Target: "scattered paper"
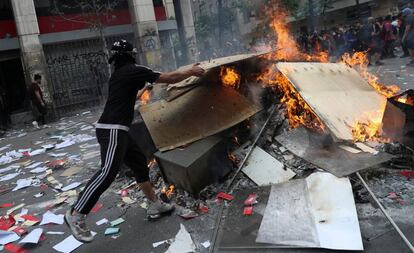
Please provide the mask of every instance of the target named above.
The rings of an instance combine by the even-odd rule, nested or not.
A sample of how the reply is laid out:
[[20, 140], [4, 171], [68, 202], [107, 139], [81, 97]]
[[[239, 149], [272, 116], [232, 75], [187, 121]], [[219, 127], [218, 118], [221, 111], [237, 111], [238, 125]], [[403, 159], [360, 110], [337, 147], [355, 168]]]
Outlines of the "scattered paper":
[[124, 222], [125, 220], [122, 218], [118, 218], [118, 219], [111, 221], [110, 224], [112, 227], [116, 226]]
[[82, 170], [82, 167], [72, 167], [67, 169], [59, 176], [64, 177], [69, 177], [75, 174], [76, 174]]
[[106, 235], [111, 235], [119, 233], [120, 229], [117, 227], [110, 227], [106, 229], [104, 233]]
[[15, 233], [13, 232], [6, 231], [0, 230], [0, 245], [4, 245], [15, 241], [19, 240], [20, 237]]
[[13, 170], [15, 170], [21, 167], [18, 165], [11, 165], [5, 168], [1, 169], [0, 170], [0, 174]]
[[137, 202], [129, 197], [122, 197], [122, 201], [127, 204], [132, 204]]
[[20, 179], [16, 182], [17, 186], [11, 191], [15, 191], [25, 188], [30, 187], [32, 184], [32, 180], [33, 182], [32, 178], [28, 178], [24, 179]]
[[72, 235], [68, 237], [61, 242], [54, 246], [53, 247], [56, 251], [64, 253], [69, 253], [73, 251], [82, 245], [83, 243], [77, 240]]
[[41, 167], [38, 167], [29, 171], [32, 173], [42, 173], [44, 172], [49, 168], [45, 166]]
[[55, 148], [58, 149], [60, 149], [74, 145], [76, 143], [72, 140], [68, 139], [69, 140], [65, 140], [64, 142], [57, 144], [56, 144]]
[[194, 244], [190, 234], [189, 234], [184, 226], [185, 225], [180, 224], [180, 229], [177, 234], [173, 242], [165, 253], [189, 252], [195, 252], [196, 250], [195, 244]]
[[28, 169], [33, 169], [37, 167], [43, 163], [41, 162], [38, 162], [34, 163], [26, 167]]
[[30, 157], [31, 156], [35, 156], [46, 152], [46, 149], [41, 148], [43, 149], [39, 149], [29, 152]]
[[41, 222], [40, 225], [50, 224], [51, 223], [56, 224], [60, 224], [60, 225], [64, 223], [64, 215], [62, 214], [57, 215], [49, 211], [47, 211], [47, 212], [43, 214], [43, 217]]
[[9, 148], [10, 148], [11, 144], [9, 144], [0, 148], [0, 152], [1, 152]]
[[12, 174], [8, 174], [4, 176], [0, 177], [0, 182], [7, 181], [12, 179], [18, 176], [20, 173], [10, 173]]
[[66, 191], [68, 191], [76, 188], [82, 184], [78, 182], [75, 182], [62, 188], [61, 190], [65, 192]]
[[63, 235], [64, 233], [65, 232], [55, 231], [50, 231], [46, 232], [46, 234], [55, 235]]
[[41, 192], [34, 195], [35, 198], [39, 198], [45, 195], [43, 194], [45, 193]]
[[173, 239], [168, 239], [170, 240], [165, 240], [157, 242], [156, 242], [152, 244], [153, 248], [155, 248], [165, 243], [169, 243], [172, 242]]
[[23, 203], [22, 203], [18, 205], [8, 210], [7, 210], [6, 214], [9, 215], [15, 211], [23, 207], [24, 206], [26, 205]]
[[49, 155], [56, 158], [61, 157], [63, 157], [67, 155], [69, 153], [49, 153]]
[[209, 248], [211, 244], [209, 240], [206, 241], [201, 243], [202, 246], [207, 249], [208, 248]]
[[96, 222], [96, 225], [100, 226], [101, 225], [105, 224], [109, 222], [108, 219], [104, 218]]
[[38, 243], [41, 236], [43, 232], [43, 229], [41, 228], [37, 228], [32, 231], [24, 238], [18, 243], [20, 244], [29, 243], [36, 244]]

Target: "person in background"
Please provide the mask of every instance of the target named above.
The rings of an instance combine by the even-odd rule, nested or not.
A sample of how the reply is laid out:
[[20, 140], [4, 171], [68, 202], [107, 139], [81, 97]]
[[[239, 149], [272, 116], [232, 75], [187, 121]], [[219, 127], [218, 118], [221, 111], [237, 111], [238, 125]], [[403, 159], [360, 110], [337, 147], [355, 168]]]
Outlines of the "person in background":
[[399, 58], [405, 58], [410, 56], [409, 52], [405, 44], [401, 42], [404, 35], [406, 26], [406, 22], [403, 17], [402, 13], [399, 13], [398, 16], [397, 15], [399, 25], [398, 26], [398, 34], [403, 52], [404, 54]]
[[383, 54], [384, 58], [392, 58], [396, 57], [394, 53], [394, 46], [395, 40], [396, 38], [394, 34], [394, 30], [392, 24], [392, 17], [393, 16], [389, 15], [385, 18], [382, 30], [382, 34], [384, 42], [384, 49]]
[[32, 124], [36, 127], [38, 127], [38, 123], [45, 124], [46, 124], [45, 116], [47, 112], [47, 109], [42, 90], [40, 86], [42, 78], [43, 77], [39, 74], [35, 74], [34, 76], [34, 80], [31, 84], [29, 88], [29, 93], [32, 105], [32, 108], [35, 120]]
[[405, 45], [409, 52], [411, 61], [407, 65], [407, 66], [414, 67], [414, 15], [412, 10], [408, 8], [407, 8], [402, 11], [402, 17], [403, 17], [406, 24], [404, 34], [402, 39], [402, 43]]

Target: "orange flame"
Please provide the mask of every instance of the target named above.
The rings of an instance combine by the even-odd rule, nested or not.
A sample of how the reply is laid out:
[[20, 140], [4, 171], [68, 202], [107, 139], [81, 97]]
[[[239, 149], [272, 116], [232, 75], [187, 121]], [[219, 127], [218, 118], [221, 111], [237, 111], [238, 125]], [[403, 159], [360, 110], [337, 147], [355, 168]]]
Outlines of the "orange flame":
[[233, 88], [238, 89], [240, 85], [241, 78], [240, 74], [238, 74], [234, 68], [228, 67], [221, 67], [220, 75], [221, 81], [224, 86]]
[[151, 93], [148, 89], [144, 91], [139, 100], [141, 104], [141, 105], [145, 105], [149, 102], [151, 95]]
[[391, 140], [383, 136], [382, 129], [382, 120], [384, 113], [386, 107], [387, 101], [384, 102], [377, 111], [369, 112], [365, 112], [361, 115], [360, 119], [356, 122], [352, 128], [352, 133], [354, 142], [378, 141], [379, 142], [388, 142]]
[[173, 195], [175, 187], [173, 186], [175, 185], [170, 185], [168, 190], [166, 190], [166, 187], [164, 187], [162, 188], [161, 193], [165, 194], [169, 199], [172, 195]]
[[279, 91], [283, 94], [281, 101], [286, 107], [285, 115], [288, 120], [289, 124], [291, 128], [296, 128], [302, 125], [306, 127], [320, 132], [326, 128], [322, 122], [294, 88], [290, 81], [281, 73], [277, 71], [272, 70], [276, 68], [271, 68], [271, 70], [267, 72], [262, 73], [257, 79]]
[[[275, 65], [268, 66], [257, 79], [267, 86], [272, 87], [283, 93], [281, 101], [286, 107], [285, 115], [291, 128], [296, 128], [302, 125], [306, 127], [320, 132], [324, 130], [325, 126], [313, 111], [295, 90], [290, 81], [276, 69]], [[272, 9], [268, 9], [267, 12], [271, 18], [270, 27], [274, 32], [276, 36], [275, 45], [276, 50], [266, 55], [265, 58], [272, 61], [305, 61], [328, 62], [329, 58], [327, 52], [320, 52], [314, 55], [307, 54], [300, 51], [300, 48], [295, 39], [290, 33], [288, 24], [284, 21], [288, 18], [287, 12], [279, 6], [276, 10]]]
[[368, 71], [368, 67], [369, 61], [366, 52], [355, 52], [352, 56], [347, 53], [342, 56], [341, 63], [344, 63], [357, 70], [362, 77], [380, 94], [388, 98], [395, 96], [400, 90], [399, 86], [393, 85], [387, 86], [382, 84], [378, 82], [378, 77]]

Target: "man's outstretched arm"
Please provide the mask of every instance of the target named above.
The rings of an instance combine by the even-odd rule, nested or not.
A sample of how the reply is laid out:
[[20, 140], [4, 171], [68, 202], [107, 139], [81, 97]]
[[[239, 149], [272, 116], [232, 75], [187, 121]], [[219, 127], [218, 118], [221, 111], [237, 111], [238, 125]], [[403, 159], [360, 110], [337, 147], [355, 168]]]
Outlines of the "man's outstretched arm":
[[206, 71], [197, 65], [195, 65], [191, 67], [191, 68], [183, 70], [177, 70], [172, 72], [162, 73], [158, 79], [157, 78], [156, 83], [163, 83], [172, 84], [180, 82], [192, 76], [201, 77], [204, 75], [205, 72]]

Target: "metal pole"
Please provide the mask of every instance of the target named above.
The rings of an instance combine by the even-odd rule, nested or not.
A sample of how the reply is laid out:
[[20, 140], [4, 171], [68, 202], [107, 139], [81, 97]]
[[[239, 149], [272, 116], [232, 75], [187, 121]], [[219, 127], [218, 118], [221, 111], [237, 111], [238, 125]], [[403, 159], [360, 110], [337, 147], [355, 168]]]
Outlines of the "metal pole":
[[254, 141], [250, 147], [246, 155], [243, 160], [240, 164], [237, 170], [229, 183], [228, 187], [227, 185], [227, 190], [229, 190], [235, 179], [239, 173], [243, 168], [246, 162], [250, 156], [253, 151], [253, 150], [261, 136], [270, 121], [270, 120], [276, 111], [277, 106], [275, 104], [272, 109], [271, 113], [268, 117], [266, 121], [262, 127], [260, 131], [256, 137]]
[[[266, 121], [262, 127], [260, 131], [256, 137], [249, 150], [243, 160], [240, 164], [238, 169], [234, 175], [226, 189], [227, 189], [228, 192], [230, 188], [231, 190], [231, 186], [237, 176], [244, 166], [247, 160], [250, 156], [259, 139], [266, 128], [272, 117], [276, 111], [277, 106], [275, 105], [274, 105], [271, 112]], [[218, 212], [215, 225], [215, 229], [212, 236], [211, 245], [209, 249], [209, 253], [210, 253], [214, 252], [216, 244], [218, 234], [221, 221], [223, 214], [225, 204], [223, 202]]]
[[403, 233], [398, 226], [387, 212], [381, 203], [377, 198], [359, 173], [360, 172], [356, 172], [356, 174], [365, 187], [368, 191], [371, 196], [380, 208], [380, 209], [391, 224], [398, 233], [410, 250], [414, 253], [414, 248], [413, 246]]

